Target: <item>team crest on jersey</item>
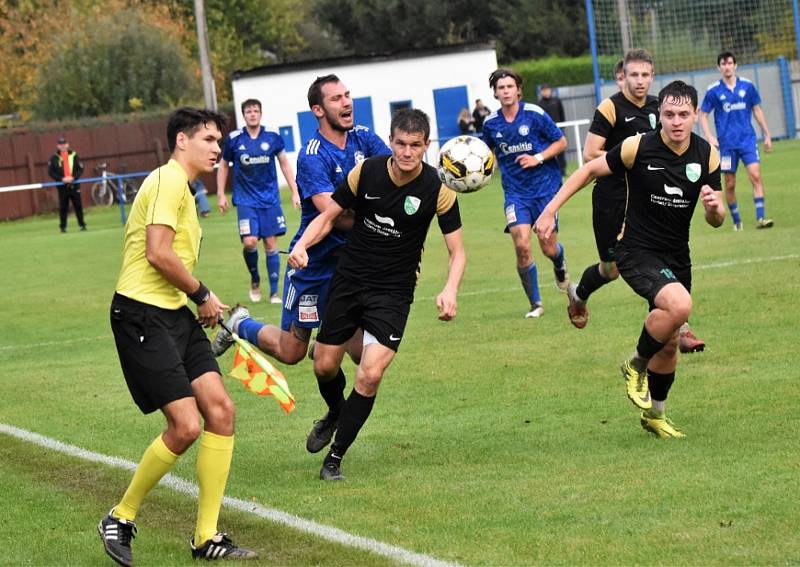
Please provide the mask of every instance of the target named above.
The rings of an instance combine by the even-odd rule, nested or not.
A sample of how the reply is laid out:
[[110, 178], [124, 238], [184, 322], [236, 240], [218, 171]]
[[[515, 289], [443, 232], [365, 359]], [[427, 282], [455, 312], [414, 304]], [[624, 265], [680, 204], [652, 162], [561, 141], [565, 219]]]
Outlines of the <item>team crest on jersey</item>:
[[649, 122], [652, 129], [656, 129], [656, 115], [652, 113], [650, 113], [649, 115], [648, 113]]
[[418, 211], [421, 201], [419, 198], [412, 196], [407, 196], [404, 202], [404, 210], [407, 215], [412, 215]]
[[523, 136], [527, 136], [530, 130], [528, 126], [524, 124], [519, 127], [518, 131], [519, 135]]
[[695, 182], [699, 180], [701, 173], [701, 167], [699, 163], [688, 163], [685, 168], [686, 176], [691, 182]]
[[264, 151], [268, 151], [270, 147], [270, 144], [266, 142], [262, 142], [260, 145], [261, 150]]
[[740, 89], [738, 92], [739, 96], [742, 98], [744, 98], [746, 94], [746, 91], [744, 89]]
[[354, 154], [354, 159], [356, 164], [360, 163], [360, 162], [364, 161], [365, 157], [363, 152], [361, 151], [355, 151]]

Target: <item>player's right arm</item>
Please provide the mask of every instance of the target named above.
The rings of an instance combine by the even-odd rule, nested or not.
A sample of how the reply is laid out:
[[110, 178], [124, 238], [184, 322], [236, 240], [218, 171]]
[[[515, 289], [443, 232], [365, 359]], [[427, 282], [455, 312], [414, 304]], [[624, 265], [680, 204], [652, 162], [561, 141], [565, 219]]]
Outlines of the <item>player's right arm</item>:
[[607, 156], [603, 155], [586, 163], [569, 177], [548, 204], [535, 222], [534, 229], [539, 237], [544, 240], [549, 239], [555, 229], [555, 216], [559, 209], [576, 193], [596, 178], [610, 175], [612, 171], [608, 164]]
[[330, 233], [337, 218], [345, 210], [335, 201], [329, 198], [329, 204], [326, 209], [319, 214], [308, 226], [301, 237], [292, 249], [287, 260], [288, 265], [295, 269], [305, 268], [308, 264], [308, 256], [307, 249], [319, 242]]
[[610, 134], [616, 123], [616, 109], [612, 100], [608, 98], [602, 101], [595, 111], [585, 142], [583, 154], [584, 160], [588, 162], [605, 154], [606, 152], [605, 144]]

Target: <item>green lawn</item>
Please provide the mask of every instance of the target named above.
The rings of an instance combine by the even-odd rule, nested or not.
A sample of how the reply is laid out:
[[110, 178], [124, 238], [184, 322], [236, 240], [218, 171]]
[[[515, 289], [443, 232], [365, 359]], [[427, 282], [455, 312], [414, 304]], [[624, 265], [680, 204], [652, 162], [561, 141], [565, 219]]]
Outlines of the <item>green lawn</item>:
[[[776, 221], [773, 230], [755, 231], [749, 185], [741, 172], [738, 193], [746, 231], [734, 233], [729, 220], [715, 231], [696, 216], [692, 234], [694, 274], [692, 327], [708, 344], [706, 352], [682, 357], [668, 405], [670, 416], [688, 434], [685, 440], [658, 441], [639, 428], [637, 412], [626, 398], [617, 364], [633, 350], [647, 307], [621, 280], [591, 297], [589, 326], [580, 332], [568, 323], [565, 298], [554, 287], [549, 262], [537, 253], [546, 314], [539, 320], [523, 320], [527, 305], [516, 272], [510, 239], [503, 232], [504, 219], [499, 181], [479, 193], [460, 198], [469, 262], [454, 323], [438, 322], [434, 302], [446, 274], [446, 250], [434, 222], [415, 302], [400, 353], [387, 373], [371, 417], [343, 464], [347, 482], [326, 485], [316, 479], [322, 455], [309, 455], [303, 447], [310, 424], [324, 412], [309, 361], [283, 368], [298, 403], [294, 413], [286, 417], [273, 400], [254, 397], [231, 379], [227, 384], [237, 404], [237, 443], [227, 494], [437, 558], [467, 564], [799, 564], [800, 556], [798, 494], [800, 481], [797, 342], [800, 217], [796, 194], [798, 142], [780, 142], [763, 161], [767, 214]], [[90, 231], [59, 234], [55, 215], [0, 224], [0, 260], [4, 321], [0, 328], [1, 422], [98, 452], [134, 461], [163, 426], [161, 415], [142, 416], [130, 400], [116, 356], [106, 314], [120, 264], [122, 235], [118, 211], [91, 209], [86, 216]], [[3, 506], [0, 565], [109, 564], [95, 531], [97, 521], [124, 491], [131, 473], [53, 453], [0, 433], [0, 500]], [[331, 544], [241, 512], [222, 510], [221, 527], [263, 554], [262, 564], [384, 564], [390, 561], [365, 552]], [[165, 488], [157, 488], [142, 507], [134, 553], [139, 564], [189, 564], [187, 541], [194, 527], [195, 501]], [[247, 301], [248, 276], [242, 261], [234, 213], [222, 218], [216, 211], [204, 223], [204, 241], [197, 275], [227, 303]], [[561, 215], [561, 236], [574, 279], [595, 259], [588, 188], [565, 207]], [[281, 307], [262, 303], [250, 307], [256, 318], [278, 321]], [[193, 480], [195, 455], [191, 450], [178, 464], [173, 474]], [[297, 213], [285, 205], [291, 231], [297, 226]], [[228, 370], [233, 356], [227, 353], [220, 363]]]

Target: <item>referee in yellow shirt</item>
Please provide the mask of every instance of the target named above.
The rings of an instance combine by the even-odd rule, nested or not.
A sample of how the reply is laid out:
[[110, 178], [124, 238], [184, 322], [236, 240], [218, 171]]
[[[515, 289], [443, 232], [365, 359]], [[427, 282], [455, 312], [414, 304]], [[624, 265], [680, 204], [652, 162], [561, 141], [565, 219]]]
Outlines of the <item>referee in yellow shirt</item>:
[[[224, 116], [208, 110], [181, 108], [170, 116], [166, 132], [172, 159], [148, 175], [135, 199], [125, 228], [122, 266], [111, 307], [111, 324], [123, 373], [134, 402], [146, 414], [160, 409], [166, 418], [166, 428], [147, 448], [123, 497], [97, 525], [107, 554], [121, 565], [132, 566], [131, 540], [136, 536], [135, 517], [144, 498], [189, 447], [200, 437], [197, 465], [199, 491], [197, 525], [190, 545], [193, 558], [211, 559], [256, 557], [256, 553], [236, 546], [226, 534], [217, 531], [217, 522], [233, 453], [235, 408], [223, 385], [220, 370], [202, 326], [215, 326], [227, 306], [191, 274], [200, 253], [201, 233], [190, 185], [202, 172], [211, 172], [219, 156]], [[187, 297], [197, 305], [197, 317], [187, 306]]]

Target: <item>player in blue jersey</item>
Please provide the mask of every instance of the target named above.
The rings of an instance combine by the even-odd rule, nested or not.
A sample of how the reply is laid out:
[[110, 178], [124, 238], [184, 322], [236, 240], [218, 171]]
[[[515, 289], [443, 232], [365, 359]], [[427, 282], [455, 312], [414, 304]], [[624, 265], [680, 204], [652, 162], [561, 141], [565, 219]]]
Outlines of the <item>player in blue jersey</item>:
[[[307, 92], [309, 107], [318, 120], [319, 128], [300, 152], [297, 162], [297, 183], [301, 198], [301, 222], [290, 248], [298, 241], [308, 226], [331, 201], [331, 195], [354, 166], [368, 157], [392, 154], [383, 140], [368, 128], [354, 125], [353, 104], [349, 89], [333, 74], [316, 78]], [[280, 327], [252, 319], [244, 307], [235, 308], [225, 326], [285, 364], [296, 364], [304, 357], [308, 349], [312, 329], [318, 328], [326, 305], [329, 285], [336, 267], [339, 251], [345, 242], [353, 221], [352, 215], [346, 213], [340, 217], [331, 233], [309, 251], [308, 265], [302, 269], [287, 269], [284, 281], [282, 321]], [[336, 429], [339, 411], [344, 400], [345, 377], [341, 369], [333, 380], [319, 383], [320, 392], [329, 407], [328, 413], [314, 425], [307, 442], [307, 450], [317, 453], [329, 443]], [[218, 357], [233, 343], [230, 334], [221, 329], [211, 345]], [[362, 334], [358, 331], [348, 344], [348, 352], [355, 362], [359, 362], [362, 348]]]
[[[501, 105], [501, 109], [487, 116], [483, 128], [482, 138], [494, 152], [502, 174], [502, 182], [505, 198], [504, 208], [507, 222], [506, 231], [510, 233], [516, 252], [518, 273], [531, 307], [525, 318], [538, 317], [544, 313], [538, 283], [538, 274], [531, 248], [532, 225], [549, 201], [557, 192], [561, 184], [561, 173], [555, 157], [566, 149], [567, 143], [563, 133], [539, 106], [521, 101], [523, 79], [511, 69], [499, 68], [490, 75], [489, 83]], [[570, 284], [562, 247], [555, 232], [546, 239], [539, 239], [540, 250], [553, 262], [557, 288], [564, 293]]]
[[[751, 122], [751, 116], [758, 123], [764, 136], [764, 148], [768, 153], [772, 148], [772, 140], [761, 105], [761, 98], [754, 84], [747, 79], [736, 75], [737, 66], [736, 59], [733, 53], [727, 51], [719, 54], [717, 62], [722, 78], [708, 87], [699, 114], [701, 127], [706, 138], [711, 144], [719, 148], [721, 159], [721, 169], [724, 174], [726, 198], [735, 230], [740, 231], [743, 227], [735, 193], [737, 165], [740, 159], [745, 165], [753, 190], [757, 229], [770, 228], [775, 224], [765, 216], [764, 197], [764, 189], [760, 169], [760, 163], [756, 134]], [[717, 137], [711, 134], [708, 121], [708, 114], [713, 111]]]
[[258, 241], [263, 240], [266, 257], [266, 265], [270, 288], [270, 302], [281, 304], [281, 299], [278, 290], [280, 263], [277, 237], [286, 233], [286, 224], [280, 201], [275, 158], [279, 161], [281, 170], [291, 189], [293, 204], [297, 207], [300, 201], [292, 167], [285, 154], [283, 140], [278, 133], [266, 130], [261, 124], [262, 108], [260, 101], [248, 98], [241, 106], [246, 128], [230, 132], [225, 141], [217, 175], [218, 207], [223, 214], [230, 208], [224, 192], [229, 170], [233, 168], [233, 203], [237, 208], [239, 234], [243, 244], [243, 256], [251, 277], [250, 298], [253, 302], [261, 301], [260, 277], [258, 267]]

